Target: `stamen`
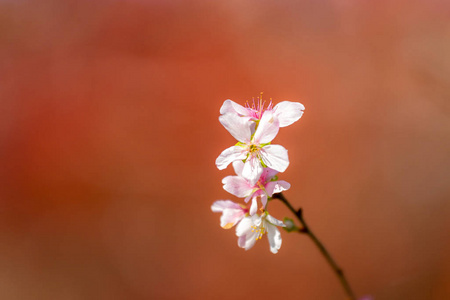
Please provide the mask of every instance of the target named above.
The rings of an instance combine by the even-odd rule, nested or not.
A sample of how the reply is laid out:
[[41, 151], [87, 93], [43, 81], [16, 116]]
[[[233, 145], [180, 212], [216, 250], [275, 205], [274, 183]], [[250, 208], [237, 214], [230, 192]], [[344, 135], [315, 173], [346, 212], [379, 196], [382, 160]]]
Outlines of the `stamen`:
[[257, 145], [251, 144], [249, 148], [249, 152], [252, 153], [259, 151], [259, 147]]
[[255, 240], [261, 239], [263, 235], [267, 233], [267, 231], [263, 224], [263, 222], [260, 226], [262, 227], [258, 227], [254, 225], [250, 228], [254, 228], [252, 230], [252, 232], [255, 232], [257, 234]]
[[267, 101], [263, 100], [263, 91], [262, 93], [261, 91], [260, 96], [256, 97], [256, 101], [255, 102], [255, 97], [252, 98], [252, 102], [246, 101], [245, 106], [249, 111], [250, 115], [254, 118], [258, 120], [260, 120], [265, 110], [272, 110], [273, 108], [272, 98], [271, 97], [267, 107], [266, 109], [265, 106], [266, 102]]
[[259, 104], [259, 119], [261, 119], [263, 108], [264, 105], [263, 100], [263, 92], [260, 93]]
[[272, 98], [270, 98], [270, 100], [269, 104], [267, 108], [267, 110], [271, 110], [272, 108], [272, 104], [273, 106], [272, 102]]

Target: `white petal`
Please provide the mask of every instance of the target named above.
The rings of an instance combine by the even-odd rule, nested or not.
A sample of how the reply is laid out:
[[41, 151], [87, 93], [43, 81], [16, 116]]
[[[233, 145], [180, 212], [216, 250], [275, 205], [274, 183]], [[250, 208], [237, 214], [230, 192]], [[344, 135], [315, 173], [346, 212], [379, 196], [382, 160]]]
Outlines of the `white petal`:
[[251, 232], [247, 235], [246, 236], [245, 246], [245, 250], [248, 250], [253, 247], [256, 242], [258, 235], [255, 230], [255, 232]]
[[236, 197], [243, 198], [248, 196], [252, 193], [253, 189], [244, 178], [237, 176], [226, 176], [222, 181], [224, 190], [236, 196]]
[[253, 247], [256, 241], [258, 234], [255, 230], [252, 233], [252, 226], [254, 225], [251, 217], [246, 217], [237, 225], [236, 230], [236, 235], [239, 237], [238, 242], [239, 247], [244, 248], [248, 250]]
[[247, 151], [243, 148], [239, 146], [233, 146], [224, 150], [219, 156], [216, 160], [216, 165], [219, 170], [223, 170], [233, 161], [245, 159], [247, 155], [246, 154]]
[[263, 220], [262, 217], [256, 214], [252, 216], [251, 219], [253, 224], [258, 227], [259, 226], [260, 226]]
[[243, 162], [240, 160], [236, 161], [233, 162], [233, 167], [235, 172], [238, 176], [242, 177], [242, 170], [244, 166], [244, 162]]
[[287, 190], [290, 188], [290, 184], [288, 182], [281, 180], [277, 181], [272, 181], [266, 184], [265, 187], [266, 191], [270, 197], [274, 194], [277, 193]]
[[270, 251], [275, 254], [277, 253], [281, 246], [282, 242], [281, 235], [279, 231], [276, 227], [272, 225], [268, 225], [267, 228], [268, 233], [267, 234], [268, 239], [270, 247]]
[[251, 138], [251, 130], [252, 122], [247, 118], [240, 117], [236, 114], [228, 113], [229, 114], [221, 115], [219, 118], [220, 123], [225, 127], [234, 138], [241, 142], [245, 143], [249, 143]]
[[270, 215], [267, 215], [266, 217], [266, 221], [267, 221], [272, 224], [277, 226], [284, 227], [285, 227], [285, 224], [281, 221], [275, 218]]
[[274, 110], [274, 115], [278, 118], [280, 127], [284, 127], [289, 125], [295, 122], [300, 119], [304, 112], [305, 108], [303, 104], [296, 102], [284, 101], [279, 103], [274, 107], [273, 112]]
[[258, 233], [255, 229], [252, 233], [253, 226], [255, 225], [253, 221], [257, 220], [259, 225], [261, 222], [261, 218], [257, 215], [256, 214], [252, 216], [254, 217], [246, 217], [240, 222], [236, 228], [236, 235], [240, 237], [246, 237], [245, 238], [245, 242], [240, 238], [238, 241], [238, 245], [246, 250], [247, 250], [253, 247], [256, 241], [258, 236]]
[[249, 156], [244, 165], [244, 167], [242, 171], [242, 176], [246, 179], [247, 179], [250, 185], [254, 186], [259, 179], [263, 171], [263, 168], [259, 159], [254, 156]]
[[220, 114], [233, 113], [235, 113], [242, 116], [250, 116], [249, 110], [233, 101], [229, 99], [225, 100], [221, 108], [220, 109]]
[[257, 210], [257, 200], [255, 196], [252, 200], [252, 202], [249, 213], [252, 217], [256, 212]]
[[266, 166], [270, 168], [280, 172], [284, 172], [287, 168], [289, 164], [288, 154], [286, 149], [279, 145], [267, 145], [260, 149], [261, 157]]
[[273, 116], [272, 112], [270, 111], [265, 111], [260, 121], [253, 138], [253, 142], [257, 144], [269, 143], [270, 142], [274, 139], [277, 134], [279, 130], [279, 122], [277, 118]]
[[245, 248], [246, 236], [244, 235], [240, 236], [238, 238], [238, 246], [241, 248]]
[[252, 218], [250, 217], [244, 217], [238, 225], [237, 224], [236, 231], [236, 235], [238, 236], [242, 236], [247, 234], [250, 233], [253, 225]]
[[240, 208], [240, 205], [236, 203], [229, 200], [219, 200], [217, 201], [216, 201], [212, 204], [211, 209], [214, 212], [221, 212], [225, 209], [229, 208], [236, 209]]

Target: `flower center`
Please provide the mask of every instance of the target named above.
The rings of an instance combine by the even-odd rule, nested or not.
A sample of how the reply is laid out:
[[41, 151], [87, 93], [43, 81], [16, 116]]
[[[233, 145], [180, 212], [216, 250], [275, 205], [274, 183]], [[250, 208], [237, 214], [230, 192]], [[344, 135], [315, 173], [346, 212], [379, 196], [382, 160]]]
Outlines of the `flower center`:
[[263, 223], [259, 226], [261, 227], [258, 227], [254, 225], [252, 226], [252, 230], [250, 231], [255, 232], [257, 233], [257, 235], [255, 239], [256, 240], [261, 239], [263, 235], [267, 233], [267, 231], [263, 224]]
[[260, 145], [253, 144], [249, 144], [247, 147], [247, 151], [248, 151], [247, 155], [247, 159], [254, 158], [260, 160], [260, 155], [259, 150], [262, 148], [258, 146]]
[[259, 97], [257, 97], [257, 100], [255, 104], [255, 100], [253, 97], [252, 105], [250, 105], [247, 100], [246, 107], [251, 112], [251, 116], [256, 119], [261, 119], [263, 113], [267, 110], [271, 110], [272, 108], [272, 99], [270, 99], [270, 101], [267, 107], [268, 108], [264, 108], [265, 102], [262, 98], [263, 93], [261, 92]]
[[253, 153], [258, 152], [260, 148], [256, 145], [255, 144], [251, 144], [249, 147], [248, 151], [251, 153]]

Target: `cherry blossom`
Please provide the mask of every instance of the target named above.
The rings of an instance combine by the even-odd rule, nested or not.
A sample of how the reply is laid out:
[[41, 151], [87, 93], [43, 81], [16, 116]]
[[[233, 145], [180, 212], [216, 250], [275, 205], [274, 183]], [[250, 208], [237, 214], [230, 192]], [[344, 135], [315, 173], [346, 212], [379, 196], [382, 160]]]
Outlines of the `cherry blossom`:
[[[221, 212], [220, 224], [223, 228], [228, 229], [236, 225], [236, 234], [238, 238], [238, 246], [247, 250], [251, 248], [263, 235], [267, 234], [271, 253], [277, 253], [281, 246], [281, 234], [276, 226], [287, 227], [283, 222], [271, 216], [267, 211], [268, 201], [275, 194], [290, 189], [290, 184], [283, 180], [278, 180], [277, 174], [286, 170], [289, 165], [289, 157], [286, 149], [280, 145], [271, 145], [272, 141], [277, 135], [280, 128], [290, 125], [300, 119], [305, 108], [301, 103], [283, 101], [274, 106], [271, 101], [265, 108], [262, 96], [251, 106], [247, 103], [245, 107], [227, 99], [221, 107], [219, 121], [232, 136], [238, 141], [235, 145], [224, 150], [216, 159], [216, 165], [219, 170], [225, 169], [232, 163], [236, 176], [227, 176], [222, 181], [224, 190], [244, 200], [246, 206], [227, 200], [221, 200], [214, 202], [211, 208], [213, 212]], [[261, 203], [261, 209], [258, 213], [258, 203]]]
[[262, 238], [263, 235], [267, 233], [267, 235], [270, 247], [270, 251], [275, 254], [277, 253], [281, 246], [282, 242], [281, 235], [277, 227], [278, 226], [284, 227], [285, 226], [283, 222], [272, 217], [265, 211], [262, 216], [256, 214], [252, 216], [247, 216], [243, 218], [236, 228], [236, 234], [238, 237], [238, 246], [247, 250], [253, 247], [257, 240]]
[[287, 182], [276, 178], [277, 171], [269, 168], [265, 168], [256, 184], [252, 184], [241, 175], [245, 164], [241, 161], [233, 161], [233, 167], [237, 175], [238, 176], [228, 176], [223, 179], [222, 182], [224, 184], [223, 188], [228, 192], [236, 196], [236, 197], [245, 198], [244, 202], [248, 203], [251, 198], [252, 202], [249, 212], [250, 215], [254, 215], [257, 210], [257, 199], [260, 199], [264, 209], [266, 208], [268, 197], [272, 197], [273, 193], [278, 193], [290, 189], [290, 184]]
[[279, 172], [284, 172], [289, 164], [288, 154], [286, 149], [279, 145], [271, 145], [270, 143], [275, 137], [279, 130], [279, 123], [278, 119], [274, 118], [271, 111], [266, 111], [261, 118], [254, 134], [252, 134], [252, 129], [255, 124], [247, 119], [241, 117], [236, 114], [228, 113], [220, 116], [219, 120], [224, 127], [229, 131], [231, 135], [239, 141], [236, 145], [228, 148], [223, 151], [216, 160], [216, 165], [219, 170], [225, 169], [228, 165], [234, 161], [241, 160], [245, 161], [241, 175], [253, 185], [257, 182], [263, 171], [263, 167], [268, 167]]

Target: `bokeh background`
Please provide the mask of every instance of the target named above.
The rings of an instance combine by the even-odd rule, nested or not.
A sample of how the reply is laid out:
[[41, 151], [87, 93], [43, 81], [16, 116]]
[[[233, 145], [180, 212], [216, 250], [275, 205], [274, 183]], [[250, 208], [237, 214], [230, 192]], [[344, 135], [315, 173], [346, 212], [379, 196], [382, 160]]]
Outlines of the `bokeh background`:
[[[288, 148], [291, 165], [280, 177], [293, 185], [285, 195], [297, 207], [303, 207], [306, 219], [344, 270], [357, 296], [371, 295], [376, 299], [450, 299], [450, 1], [316, 0], [294, 1], [163, 1], [0, 0], [0, 299], [346, 299], [340, 285], [312, 242], [305, 236], [282, 232], [283, 246], [277, 255], [271, 254], [265, 238], [248, 251], [238, 248], [234, 231], [219, 228], [219, 214], [212, 214], [209, 206], [217, 199], [239, 200], [223, 191], [220, 179], [233, 173], [231, 168], [220, 172], [213, 163], [220, 152], [236, 142], [218, 122], [219, 108], [226, 98], [242, 104], [263, 92], [266, 99], [300, 101], [307, 107], [302, 120], [281, 130], [274, 142]], [[270, 203], [270, 212], [280, 219], [291, 214], [279, 202]]]

